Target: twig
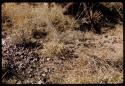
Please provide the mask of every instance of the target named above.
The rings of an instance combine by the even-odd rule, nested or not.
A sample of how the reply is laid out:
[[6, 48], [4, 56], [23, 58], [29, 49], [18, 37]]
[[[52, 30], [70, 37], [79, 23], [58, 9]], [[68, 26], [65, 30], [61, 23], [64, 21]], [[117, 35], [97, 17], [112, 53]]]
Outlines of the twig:
[[3, 79], [9, 71], [8, 69], [3, 75], [1, 79]]

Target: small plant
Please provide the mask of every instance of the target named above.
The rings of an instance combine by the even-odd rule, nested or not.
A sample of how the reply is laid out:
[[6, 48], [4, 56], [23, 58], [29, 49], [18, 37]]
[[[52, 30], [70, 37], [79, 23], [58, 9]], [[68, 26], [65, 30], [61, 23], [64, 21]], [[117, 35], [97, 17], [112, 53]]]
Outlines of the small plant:
[[52, 42], [45, 43], [43, 46], [42, 54], [48, 57], [54, 57], [52, 56], [57, 55], [62, 52], [64, 48], [64, 44], [62, 43], [52, 41]]
[[48, 16], [49, 21], [51, 22], [54, 28], [58, 31], [62, 32], [68, 30], [75, 29], [73, 28], [78, 27], [77, 22], [76, 24], [72, 24], [72, 22], [75, 22], [75, 19], [64, 15], [63, 14], [62, 8], [59, 6], [57, 8], [56, 4], [53, 8], [52, 7], [50, 13], [47, 14]]
[[[76, 28], [82, 31], [87, 31], [83, 29], [92, 30], [97, 33], [101, 33], [102, 26], [103, 27], [111, 27], [116, 24], [117, 24], [121, 21], [123, 20], [123, 12], [122, 14], [123, 9], [122, 4], [118, 3], [108, 3], [108, 4], [96, 2], [83, 2], [79, 3], [69, 3], [66, 7], [65, 9], [68, 14], [73, 15], [75, 17], [76, 21], [72, 23], [74, 24], [73, 25], [77, 23], [77, 20], [80, 25], [80, 28]], [[75, 15], [71, 14], [75, 11], [77, 10], [76, 14]], [[78, 7], [73, 7], [76, 5]], [[113, 4], [115, 5], [112, 5]], [[80, 9], [77, 9], [78, 8]], [[88, 28], [85, 28], [86, 27]]]

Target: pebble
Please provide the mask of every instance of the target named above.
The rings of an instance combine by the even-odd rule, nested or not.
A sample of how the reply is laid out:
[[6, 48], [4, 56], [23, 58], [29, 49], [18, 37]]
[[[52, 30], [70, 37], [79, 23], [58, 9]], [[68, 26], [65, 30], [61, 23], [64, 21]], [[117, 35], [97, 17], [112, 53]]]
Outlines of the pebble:
[[2, 39], [2, 45], [5, 45], [5, 40]]
[[60, 57], [60, 58], [64, 60], [66, 58], [64, 56]]
[[46, 75], [47, 74], [43, 73], [42, 76], [45, 77]]
[[22, 55], [19, 57], [23, 58], [25, 56]]
[[19, 81], [15, 84], [21, 84], [21, 81]]
[[47, 58], [47, 61], [51, 60], [49, 59], [51, 58]]
[[42, 84], [42, 83], [41, 79], [40, 82], [39, 80], [37, 84]]
[[47, 68], [43, 69], [44, 70], [44, 72], [48, 72]]

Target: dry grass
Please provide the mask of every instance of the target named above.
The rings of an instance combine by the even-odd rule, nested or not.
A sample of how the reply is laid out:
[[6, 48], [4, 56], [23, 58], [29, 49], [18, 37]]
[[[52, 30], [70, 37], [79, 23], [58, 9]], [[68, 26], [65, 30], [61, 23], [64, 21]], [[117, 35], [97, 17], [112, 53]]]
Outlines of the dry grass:
[[45, 44], [44, 44], [43, 48], [45, 49], [42, 50], [42, 54], [46, 56], [47, 57], [53, 57], [54, 55], [58, 55], [60, 53], [64, 50], [64, 44], [62, 43], [60, 43], [52, 41], [53, 42], [49, 42]]
[[[77, 26], [75, 25], [71, 26], [71, 23], [75, 20], [65, 16], [62, 14], [62, 10], [60, 6], [54, 6], [54, 7], [50, 9], [51, 8], [47, 8], [47, 6], [43, 6], [42, 4], [38, 7], [34, 8], [29, 5], [26, 3], [21, 3], [20, 5], [16, 5], [16, 3], [7, 3], [7, 5], [4, 4], [2, 5], [3, 9], [3, 13], [2, 11], [3, 16], [7, 16], [11, 18], [11, 20], [14, 25], [12, 28], [13, 30], [8, 31], [8, 33], [11, 32], [10, 34], [12, 34], [14, 39], [11, 40], [14, 42], [16, 42], [13, 40], [18, 40], [19, 38], [21, 43], [21, 39], [20, 39], [22, 35], [27, 35], [26, 37], [25, 37], [26, 39], [28, 35], [30, 37], [27, 38], [29, 38], [33, 37], [32, 36], [32, 30], [42, 29], [52, 31], [53, 29], [53, 32], [51, 32], [54, 38], [54, 40], [58, 39], [56, 33], [57, 35], [57, 31], [62, 31], [70, 29], [72, 29]], [[17, 34], [18, 32], [18, 36], [14, 37], [14, 34]], [[28, 8], [30, 9], [27, 9]], [[23, 13], [20, 13], [21, 12]], [[4, 30], [4, 27], [3, 28]]]
[[[2, 37], [3, 48], [2, 46], [3, 51], [2, 52], [3, 56], [2, 61], [2, 65], [7, 65], [6, 59], [9, 55], [8, 50], [11, 43], [14, 47], [19, 44], [26, 44], [30, 46], [39, 44], [39, 46], [35, 46], [35, 48], [31, 48], [27, 47], [23, 49], [24, 45], [20, 48], [21, 47], [12, 48], [14, 53], [12, 53], [16, 67], [16, 69], [20, 76], [24, 79], [23, 83], [25, 84], [30, 83], [31, 84], [47, 83], [47, 82], [51, 83], [68, 84], [66, 83], [74, 84], [78, 83], [82, 84], [99, 83], [123, 83], [123, 29], [123, 25], [115, 25], [114, 29], [107, 28], [102, 28], [105, 33], [101, 34], [96, 34], [92, 31], [86, 32], [78, 30], [79, 26], [77, 22], [73, 17], [69, 16], [63, 15], [62, 11], [62, 7], [59, 5], [54, 5], [53, 7], [49, 8], [41, 3], [37, 3], [34, 5], [26, 3], [19, 3], [21, 4], [13, 3], [3, 3], [2, 6], [2, 33], [3, 39]], [[16, 83], [15, 77], [14, 79], [6, 79], [2, 81], [5, 83]], [[118, 6], [119, 8], [119, 3]], [[20, 83], [22, 82], [17, 82]]]

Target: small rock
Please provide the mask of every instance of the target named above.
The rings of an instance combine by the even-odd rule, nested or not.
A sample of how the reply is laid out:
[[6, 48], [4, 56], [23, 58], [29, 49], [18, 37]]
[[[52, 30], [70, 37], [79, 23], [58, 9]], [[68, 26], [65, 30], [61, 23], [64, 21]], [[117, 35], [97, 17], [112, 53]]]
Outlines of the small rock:
[[21, 84], [21, 81], [19, 81], [15, 84]]
[[45, 77], [46, 75], [47, 74], [43, 73], [42, 76]]
[[64, 60], [66, 58], [64, 56], [60, 57], [60, 58]]
[[48, 72], [47, 68], [42, 69], [45, 71], [43, 72]]
[[42, 83], [41, 79], [40, 82], [39, 80], [37, 84], [42, 84]]
[[5, 45], [5, 40], [2, 39], [2, 45]]
[[23, 58], [25, 56], [22, 55], [19, 57]]
[[29, 75], [30, 79], [32, 76], [30, 73]]
[[47, 58], [47, 61], [51, 60], [49, 59], [51, 58]]

